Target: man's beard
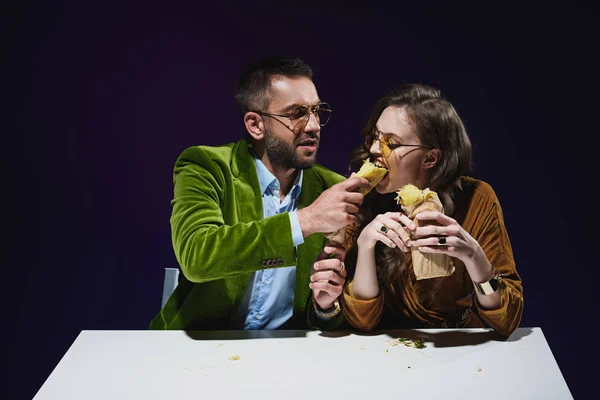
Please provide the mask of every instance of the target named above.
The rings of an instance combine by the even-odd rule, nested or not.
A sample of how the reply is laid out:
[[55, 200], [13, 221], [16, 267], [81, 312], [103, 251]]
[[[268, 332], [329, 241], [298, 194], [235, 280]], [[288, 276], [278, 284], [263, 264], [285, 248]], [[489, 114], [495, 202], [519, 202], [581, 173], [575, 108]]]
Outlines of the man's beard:
[[[306, 169], [311, 167], [315, 164], [318, 150], [318, 142], [317, 145], [317, 150], [310, 156], [301, 156], [297, 151], [296, 145], [294, 144], [301, 141], [296, 140], [292, 143], [288, 143], [278, 137], [268, 129], [265, 126], [265, 147], [268, 158], [272, 165], [285, 169]], [[317, 138], [311, 137], [312, 140]]]

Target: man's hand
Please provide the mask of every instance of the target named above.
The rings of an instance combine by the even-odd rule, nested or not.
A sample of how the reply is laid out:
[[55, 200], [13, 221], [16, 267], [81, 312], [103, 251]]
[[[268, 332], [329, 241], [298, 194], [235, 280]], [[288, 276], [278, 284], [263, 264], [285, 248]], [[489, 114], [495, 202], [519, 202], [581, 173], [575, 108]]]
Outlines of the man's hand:
[[335, 231], [356, 221], [356, 214], [365, 197], [360, 193], [354, 192], [357, 188], [364, 187], [369, 187], [369, 183], [367, 179], [354, 176], [344, 181], [339, 183], [326, 190], [310, 205], [304, 208], [298, 210], [297, 215], [299, 220], [303, 235], [305, 237], [317, 232], [323, 233]]
[[335, 300], [339, 297], [342, 292], [345, 281], [346, 273], [343, 261], [346, 253], [345, 249], [341, 246], [326, 245], [320, 254], [313, 265], [311, 272], [311, 282], [309, 285], [313, 292], [313, 297], [318, 306], [323, 310], [330, 309], [333, 305]]

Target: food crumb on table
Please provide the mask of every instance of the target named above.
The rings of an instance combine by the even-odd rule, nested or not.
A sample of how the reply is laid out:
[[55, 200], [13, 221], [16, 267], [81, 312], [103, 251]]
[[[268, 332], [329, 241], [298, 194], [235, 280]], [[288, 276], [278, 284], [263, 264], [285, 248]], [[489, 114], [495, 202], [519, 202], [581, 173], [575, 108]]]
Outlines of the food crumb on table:
[[238, 360], [240, 360], [240, 356], [236, 354], [234, 354], [230, 356], [229, 359], [229, 360], [233, 361]]
[[399, 338], [395, 339], [389, 339], [385, 341], [388, 344], [392, 347], [395, 347], [401, 345], [401, 344], [407, 347], [410, 347], [418, 349], [422, 349], [427, 347], [423, 340], [413, 340], [406, 338]]

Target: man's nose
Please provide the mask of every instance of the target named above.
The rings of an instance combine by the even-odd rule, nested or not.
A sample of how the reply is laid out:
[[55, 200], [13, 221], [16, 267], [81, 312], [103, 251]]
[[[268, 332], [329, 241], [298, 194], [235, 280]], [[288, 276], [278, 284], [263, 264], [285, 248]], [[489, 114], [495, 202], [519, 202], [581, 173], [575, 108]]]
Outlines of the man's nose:
[[308, 117], [308, 121], [306, 126], [304, 130], [307, 131], [320, 131], [321, 127], [317, 120], [316, 116], [313, 112], [309, 112]]

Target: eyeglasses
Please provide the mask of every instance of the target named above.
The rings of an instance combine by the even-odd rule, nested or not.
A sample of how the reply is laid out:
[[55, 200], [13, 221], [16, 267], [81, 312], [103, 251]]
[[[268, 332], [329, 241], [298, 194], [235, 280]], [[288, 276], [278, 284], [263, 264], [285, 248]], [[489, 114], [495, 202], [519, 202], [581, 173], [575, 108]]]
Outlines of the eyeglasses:
[[[259, 111], [253, 111], [262, 116], [267, 116], [276, 120], [284, 125], [296, 135], [299, 135], [303, 132], [309, 121], [311, 112], [314, 115], [317, 122], [320, 126], [325, 126], [330, 119], [332, 111], [328, 103], [324, 102], [311, 106], [307, 105], [301, 105], [297, 106], [288, 114], [276, 114]], [[291, 127], [281, 121], [277, 117], [289, 118], [292, 124]]]
[[417, 144], [399, 144], [391, 142], [389, 138], [384, 134], [375, 128], [372, 134], [367, 137], [365, 141], [365, 144], [369, 150], [375, 141], [379, 141], [380, 145], [380, 150], [383, 157], [387, 158], [391, 155], [392, 151], [398, 148], [403, 147], [420, 147], [429, 149], [433, 149], [433, 147]]

